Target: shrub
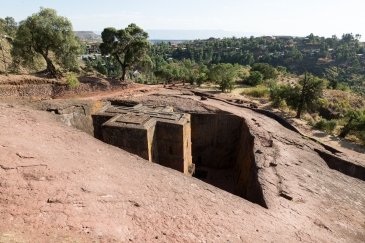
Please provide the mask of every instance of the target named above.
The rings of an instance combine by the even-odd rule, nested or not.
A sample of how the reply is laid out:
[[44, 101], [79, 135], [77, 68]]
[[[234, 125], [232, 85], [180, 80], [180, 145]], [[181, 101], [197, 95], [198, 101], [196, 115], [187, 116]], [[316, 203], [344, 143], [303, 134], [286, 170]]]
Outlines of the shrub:
[[276, 79], [278, 76], [278, 72], [274, 67], [269, 64], [265, 63], [257, 63], [252, 66], [252, 71], [256, 71], [260, 72], [263, 76], [264, 80], [271, 79]]
[[213, 65], [210, 70], [209, 76], [211, 80], [216, 82], [220, 86], [220, 90], [223, 92], [230, 91], [233, 89], [234, 82], [237, 77], [237, 72], [238, 66], [237, 66], [230, 64], [216, 64], [218, 65]]
[[328, 100], [329, 99], [324, 98], [320, 98], [319, 97], [318, 102], [319, 107], [326, 108], [328, 108], [330, 103]]
[[358, 110], [351, 110], [353, 111], [349, 111], [346, 115], [345, 118], [347, 121], [346, 125], [342, 128], [341, 132], [339, 135], [339, 137], [344, 138], [346, 137], [346, 135], [353, 131], [356, 132], [361, 132], [365, 131], [365, 110], [362, 111]]
[[242, 94], [244, 94], [250, 96], [259, 98], [264, 97], [268, 97], [270, 93], [268, 88], [265, 86], [255, 86], [257, 87], [248, 88], [244, 90], [243, 90]]
[[310, 126], [315, 126], [316, 123], [314, 118], [313, 118], [311, 114], [308, 113], [304, 115], [302, 119], [306, 121], [307, 121]]
[[68, 73], [66, 76], [66, 80], [68, 87], [73, 88], [77, 88], [80, 84], [80, 83], [75, 74], [73, 73]]
[[263, 81], [263, 75], [258, 71], [251, 71], [250, 74], [250, 76], [245, 79], [245, 81], [248, 85], [255, 86], [261, 84]]
[[317, 122], [314, 126], [314, 128], [324, 131], [327, 133], [332, 133], [336, 127], [337, 125], [337, 121], [335, 120], [331, 120], [321, 119], [321, 120]]
[[338, 83], [336, 88], [337, 90], [346, 91], [350, 91], [350, 89], [348, 85], [343, 83]]
[[277, 68], [276, 66], [277, 71], [283, 74], [287, 74], [288, 72], [286, 67], [282, 66], [278, 66]]
[[199, 73], [199, 74], [196, 81], [197, 85], [200, 87], [203, 83], [204, 82], [207, 80], [208, 76], [206, 73], [203, 72]]
[[298, 102], [298, 100], [300, 97], [300, 88], [301, 87], [297, 86], [292, 87], [291, 85], [272, 85], [269, 91], [270, 93], [270, 98], [274, 107], [280, 107], [284, 100], [289, 107], [295, 107]]

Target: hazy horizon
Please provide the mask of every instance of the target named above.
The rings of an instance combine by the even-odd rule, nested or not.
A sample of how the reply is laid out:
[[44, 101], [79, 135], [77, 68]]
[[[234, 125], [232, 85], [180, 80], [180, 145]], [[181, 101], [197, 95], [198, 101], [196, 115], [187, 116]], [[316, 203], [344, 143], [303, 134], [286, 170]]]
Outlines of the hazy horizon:
[[[151, 32], [161, 31], [160, 35], [150, 34], [152, 39], [172, 39], [193, 39], [215, 37], [279, 35], [306, 36], [312, 33], [316, 35], [328, 37], [336, 34], [339, 38], [345, 33], [361, 34], [365, 39], [365, 19], [361, 13], [365, 7], [365, 1], [359, 0], [309, 0], [305, 1], [299, 0], [279, 0], [275, 1], [263, 0], [250, 1], [246, 0], [227, 0], [223, 3], [217, 0], [205, 0], [195, 1], [191, 0], [179, 1], [167, 1], [159, 0], [151, 1], [143, 0], [129, 1], [105, 0], [100, 5], [100, 1], [92, 0], [87, 2], [66, 0], [58, 1], [35, 0], [31, 1], [19, 0], [3, 2], [0, 11], [0, 17], [12, 16], [17, 21], [21, 21], [33, 13], [38, 12], [40, 7], [47, 7], [56, 9], [59, 15], [65, 16], [71, 20], [76, 31], [89, 31], [100, 32], [106, 27], [123, 28], [132, 22]], [[169, 37], [168, 32], [175, 35]]]
[[[267, 34], [258, 33], [252, 32], [239, 32], [216, 29], [187, 30], [169, 29], [144, 29], [149, 35], [149, 40], [188, 40], [203, 39], [214, 38], [226, 38], [237, 37], [235, 38], [247, 37], [278, 36], [304, 37], [306, 37], [312, 33], [310, 33], [303, 35]], [[90, 31], [96, 34], [101, 35], [102, 30], [74, 30], [77, 31]], [[331, 37], [334, 35], [323, 36], [325, 35], [316, 35], [322, 37]], [[362, 36], [361, 41], [365, 41], [365, 36]], [[341, 35], [335, 35], [339, 38], [342, 38], [342, 34]], [[351, 33], [355, 35], [357, 33]], [[349, 33], [342, 33], [345, 34]]]

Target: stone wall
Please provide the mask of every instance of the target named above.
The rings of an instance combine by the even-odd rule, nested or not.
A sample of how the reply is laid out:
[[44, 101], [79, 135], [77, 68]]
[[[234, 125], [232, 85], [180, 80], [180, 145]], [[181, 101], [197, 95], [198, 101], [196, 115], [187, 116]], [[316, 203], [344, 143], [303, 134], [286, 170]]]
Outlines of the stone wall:
[[155, 143], [157, 150], [156, 162], [167, 167], [175, 169], [179, 171], [183, 171], [184, 173], [189, 174], [189, 167], [192, 163], [191, 148], [190, 123], [179, 123], [163, 122], [157, 121]]
[[200, 113], [191, 113], [192, 140], [193, 142], [192, 147], [193, 161], [196, 165], [207, 166], [211, 168], [232, 168], [234, 165], [237, 151], [236, 147], [240, 139], [242, 122], [243, 124], [242, 118], [228, 114]]
[[243, 121], [240, 133], [240, 139], [236, 146], [237, 156], [235, 161], [234, 172], [234, 194], [238, 195], [262, 206], [267, 207], [263, 194], [261, 186], [258, 180], [257, 173], [257, 169], [255, 161], [254, 150], [254, 136], [250, 132], [248, 126]]
[[197, 177], [208, 183], [239, 196], [247, 199], [264, 207], [267, 207], [263, 197], [262, 190], [257, 178], [257, 171], [254, 154], [254, 138], [245, 122], [243, 118], [234, 115], [222, 113], [215, 114], [209, 113], [203, 113], [199, 114], [191, 114], [192, 144], [192, 150], [193, 162], [196, 166]]

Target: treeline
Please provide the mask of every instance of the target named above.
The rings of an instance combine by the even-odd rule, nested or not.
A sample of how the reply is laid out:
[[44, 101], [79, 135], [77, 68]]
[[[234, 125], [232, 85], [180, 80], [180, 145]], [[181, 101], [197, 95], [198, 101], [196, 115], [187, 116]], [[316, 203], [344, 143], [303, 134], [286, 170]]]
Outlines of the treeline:
[[294, 37], [270, 37], [232, 38], [200, 40], [191, 41], [179, 44], [166, 43], [153, 44], [150, 56], [161, 58], [165, 60], [181, 60], [188, 59], [200, 64], [210, 65], [212, 64], [227, 63], [245, 65], [251, 65], [255, 63], [267, 63], [276, 67], [281, 66], [287, 68], [290, 72], [301, 74], [305, 72], [309, 72], [315, 75], [329, 79], [333, 88], [336, 88], [339, 83], [348, 85], [356, 90], [365, 92], [364, 84], [365, 66], [365, 44], [361, 43], [359, 35], [345, 34], [340, 39], [335, 36], [329, 38], [319, 37], [312, 34], [304, 38]]

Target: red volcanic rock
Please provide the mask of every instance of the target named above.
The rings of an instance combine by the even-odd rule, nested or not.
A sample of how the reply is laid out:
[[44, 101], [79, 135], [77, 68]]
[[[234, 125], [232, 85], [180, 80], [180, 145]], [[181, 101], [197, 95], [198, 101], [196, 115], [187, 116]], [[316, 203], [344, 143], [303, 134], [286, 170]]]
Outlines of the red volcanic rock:
[[250, 133], [255, 137], [253, 150], [257, 171], [257, 175], [267, 207], [265, 208], [179, 172], [146, 161], [115, 147], [105, 144], [89, 135], [59, 122], [53, 114], [17, 106], [0, 105], [0, 241], [41, 242], [88, 242], [92, 241], [111, 242], [263, 242], [365, 242], [365, 182], [330, 168], [315, 150], [326, 151], [323, 147], [281, 126], [278, 122], [260, 114], [209, 99], [209, 105], [244, 118]]

